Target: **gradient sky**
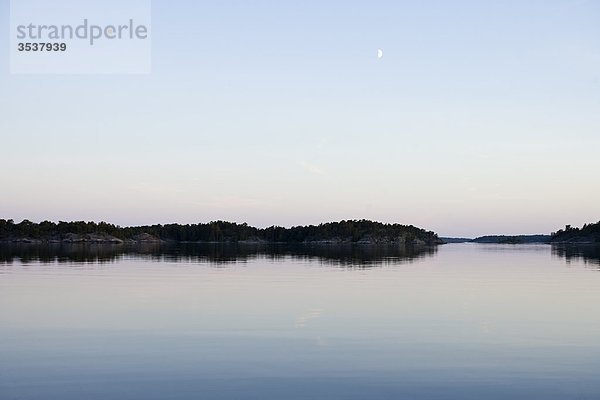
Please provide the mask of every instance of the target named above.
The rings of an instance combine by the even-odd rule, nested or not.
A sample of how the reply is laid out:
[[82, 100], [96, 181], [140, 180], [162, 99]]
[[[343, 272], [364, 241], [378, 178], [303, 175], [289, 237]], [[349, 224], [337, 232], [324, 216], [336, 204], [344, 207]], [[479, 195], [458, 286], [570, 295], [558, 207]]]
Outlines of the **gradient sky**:
[[[152, 73], [148, 75], [10, 75], [8, 57], [9, 0], [0, 0], [0, 18], [4, 34], [0, 35], [0, 218], [43, 220], [105, 220], [123, 225], [177, 222], [188, 223], [224, 219], [260, 226], [305, 224], [344, 219], [361, 218], [418, 225], [445, 235], [472, 236], [486, 234], [547, 233], [568, 224], [576, 225], [600, 220], [600, 1], [592, 1], [270, 1], [152, 1]], [[386, 53], [380, 61], [375, 57], [379, 47]]]

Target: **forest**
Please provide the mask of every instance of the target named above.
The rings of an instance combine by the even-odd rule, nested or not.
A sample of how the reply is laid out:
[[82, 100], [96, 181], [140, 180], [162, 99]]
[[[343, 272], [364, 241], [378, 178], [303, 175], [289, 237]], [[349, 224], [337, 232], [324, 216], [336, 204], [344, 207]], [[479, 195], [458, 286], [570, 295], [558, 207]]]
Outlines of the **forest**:
[[580, 228], [570, 226], [572, 225], [567, 225], [564, 230], [562, 229], [551, 234], [551, 243], [600, 243], [600, 221], [596, 223], [585, 224]]
[[299, 243], [314, 242], [383, 244], [388, 243], [421, 244], [433, 245], [443, 243], [435, 233], [410, 225], [392, 224], [363, 220], [348, 220], [304, 226], [296, 226], [289, 228], [274, 226], [263, 228], [252, 227], [245, 223], [241, 224], [223, 221], [215, 221], [207, 223], [187, 224], [173, 224], [124, 227], [105, 222], [89, 222], [81, 221], [67, 222], [61, 221], [57, 223], [49, 221], [37, 223], [27, 220], [16, 223], [12, 220], [0, 219], [0, 241], [58, 241], [73, 240], [74, 237], [84, 241], [93, 235], [97, 238], [108, 237], [122, 241], [134, 241], [142, 237], [165, 241], [188, 242], [241, 242], [246, 241], [282, 243]]

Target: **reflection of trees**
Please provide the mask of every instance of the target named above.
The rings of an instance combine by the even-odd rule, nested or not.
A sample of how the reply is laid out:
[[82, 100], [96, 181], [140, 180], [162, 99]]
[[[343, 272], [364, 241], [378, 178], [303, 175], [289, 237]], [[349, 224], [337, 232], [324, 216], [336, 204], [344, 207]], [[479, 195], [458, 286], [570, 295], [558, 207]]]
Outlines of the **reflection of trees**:
[[23, 263], [36, 262], [42, 262], [46, 263], [57, 262], [101, 263], [114, 261], [121, 257], [122, 253], [122, 246], [111, 244], [17, 244], [0, 244], [0, 262], [10, 263], [17, 259]]
[[18, 259], [21, 263], [38, 262], [48, 263], [54, 262], [97, 263], [113, 262], [128, 257], [139, 257], [150, 260], [159, 261], [206, 262], [216, 264], [223, 264], [246, 261], [259, 258], [275, 261], [286, 258], [302, 261], [316, 261], [331, 265], [365, 267], [412, 261], [435, 254], [437, 250], [436, 247], [388, 245], [358, 245], [347, 244], [343, 245], [269, 244], [193, 243], [164, 244], [154, 243], [130, 245], [105, 244], [6, 244], [0, 245], [0, 263], [11, 263]]
[[600, 267], [600, 245], [590, 244], [561, 244], [552, 246], [552, 254], [565, 259], [567, 263], [574, 261], [579, 261], [583, 260], [586, 264], [593, 264]]

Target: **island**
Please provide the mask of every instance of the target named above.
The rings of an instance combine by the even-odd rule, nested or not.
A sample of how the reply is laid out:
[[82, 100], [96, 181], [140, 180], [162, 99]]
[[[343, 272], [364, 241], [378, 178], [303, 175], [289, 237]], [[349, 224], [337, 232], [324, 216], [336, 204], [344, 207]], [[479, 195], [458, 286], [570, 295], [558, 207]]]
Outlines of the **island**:
[[469, 238], [463, 238], [444, 237], [440, 238], [446, 243], [469, 243], [492, 244], [528, 244], [549, 243], [551, 239], [551, 235], [538, 234], [534, 235], [517, 235], [513, 236], [501, 235], [491, 235], [481, 236], [473, 239]]
[[27, 220], [16, 223], [10, 219], [0, 219], [0, 242], [11, 243], [94, 243], [117, 244], [140, 243], [181, 242], [223, 242], [246, 243], [300, 243], [323, 244], [373, 244], [423, 246], [432, 246], [444, 243], [436, 233], [410, 225], [384, 223], [367, 220], [346, 220], [315, 225], [289, 227], [273, 226], [265, 228], [257, 228], [247, 224], [222, 221], [214, 221], [209, 223], [152, 225], [128, 227], [123, 227], [105, 222], [87, 222], [83, 221], [67, 222], [62, 221], [57, 223], [49, 221], [37, 223]]

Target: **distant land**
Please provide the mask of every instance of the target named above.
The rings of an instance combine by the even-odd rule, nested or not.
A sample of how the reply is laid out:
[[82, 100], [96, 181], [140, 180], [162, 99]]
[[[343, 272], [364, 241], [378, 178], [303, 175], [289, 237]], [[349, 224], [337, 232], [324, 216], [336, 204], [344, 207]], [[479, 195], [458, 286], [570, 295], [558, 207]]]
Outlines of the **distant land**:
[[222, 221], [194, 224], [176, 224], [123, 227], [104, 222], [53, 222], [47, 221], [36, 223], [26, 220], [16, 224], [13, 220], [0, 219], [0, 242], [11, 243], [97, 243], [117, 244], [159, 242], [225, 242], [248, 243], [304, 243], [327, 244], [381, 244], [404, 245], [436, 245], [445, 243], [434, 233], [411, 225], [387, 224], [365, 220], [351, 220], [287, 228], [276, 226], [265, 228], [258, 228], [243, 224]]
[[510, 244], [523, 244], [546, 243], [552, 244], [565, 243], [600, 243], [600, 222], [596, 223], [586, 224], [581, 228], [575, 228], [567, 225], [564, 230], [560, 230], [549, 235], [544, 234], [528, 235], [488, 235], [475, 238], [463, 238], [443, 237], [439, 238], [446, 243], [465, 243]]
[[549, 243], [551, 239], [551, 235], [536, 234], [538, 235], [517, 235], [513, 236], [497, 235], [490, 235], [479, 237], [473, 240], [473, 242], [480, 243], [488, 243], [511, 244], [516, 244], [539, 243]]
[[305, 226], [256, 228], [245, 223], [241, 224], [223, 221], [193, 224], [173, 224], [124, 227], [104, 222], [56, 222], [44, 221], [38, 224], [25, 219], [17, 224], [12, 220], [0, 219], [0, 243], [103, 243], [118, 244], [180, 242], [287, 243], [344, 244], [435, 245], [453, 243], [507, 244], [560, 243], [600, 243], [600, 223], [585, 224], [581, 229], [568, 226], [549, 235], [542, 234], [530, 235], [488, 235], [475, 238], [465, 238], [439, 237], [436, 233], [410, 225], [389, 224], [367, 220], [346, 220]]
[[473, 239], [469, 238], [459, 238], [443, 237], [440, 239], [447, 243], [476, 243], [499, 244], [516, 244], [539, 243], [549, 243], [551, 239], [551, 235], [536, 234], [538, 235], [516, 235], [512, 236], [502, 235], [489, 235], [478, 237]]
[[472, 238], [468, 238], [450, 237], [440, 237], [441, 240], [445, 242], [443, 243], [463, 243], [472, 242], [473, 240]]

